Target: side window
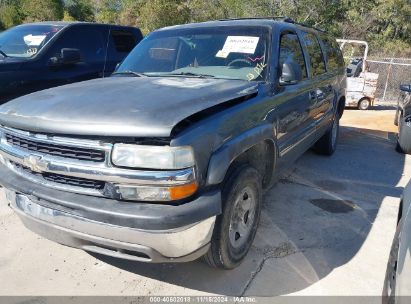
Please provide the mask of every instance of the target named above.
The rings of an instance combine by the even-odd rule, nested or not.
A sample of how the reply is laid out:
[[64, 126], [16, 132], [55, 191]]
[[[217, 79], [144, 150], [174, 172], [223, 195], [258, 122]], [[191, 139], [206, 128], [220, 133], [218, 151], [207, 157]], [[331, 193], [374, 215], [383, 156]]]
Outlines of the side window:
[[111, 31], [111, 35], [116, 51], [119, 52], [124, 53], [128, 53], [133, 49], [136, 44], [136, 42], [135, 38], [132, 33], [122, 30], [113, 30]]
[[325, 47], [326, 59], [327, 65], [329, 70], [334, 71], [344, 67], [344, 61], [338, 43], [334, 40], [328, 37], [324, 36], [321, 37], [324, 47]]
[[293, 33], [289, 33], [281, 35], [280, 45], [279, 60], [280, 68], [286, 60], [291, 60], [299, 64], [302, 70], [303, 78], [307, 78], [307, 73], [305, 61], [301, 46], [297, 35]]
[[101, 32], [90, 28], [74, 27], [75, 28], [70, 28], [60, 36], [53, 46], [52, 49], [52, 56], [60, 56], [62, 48], [74, 48], [80, 50], [81, 58], [82, 62], [89, 63], [104, 62], [105, 54], [104, 41]]
[[312, 76], [314, 77], [322, 74], [326, 72], [326, 68], [323, 54], [319, 43], [315, 35], [311, 33], [303, 32], [304, 41], [310, 57], [311, 68]]

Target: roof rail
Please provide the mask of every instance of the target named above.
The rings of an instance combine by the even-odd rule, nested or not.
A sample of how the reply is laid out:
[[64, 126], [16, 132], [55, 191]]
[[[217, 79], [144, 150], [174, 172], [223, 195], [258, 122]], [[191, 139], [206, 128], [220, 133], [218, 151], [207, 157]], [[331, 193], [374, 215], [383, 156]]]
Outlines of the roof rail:
[[246, 17], [234, 18], [220, 19], [217, 21], [224, 21], [243, 20], [264, 20], [264, 19], [268, 20], [272, 20], [281, 21], [298, 25], [305, 27], [314, 29], [321, 32], [325, 32], [325, 30], [323, 29], [308, 25], [308, 24], [297, 22], [292, 19], [292, 18], [285, 16], [275, 16], [273, 17]]
[[219, 19], [216, 21], [227, 21], [244, 20], [277, 20], [289, 22], [294, 21], [290, 18], [285, 16], [273, 16], [275, 17], [269, 16], [271, 17], [247, 17], [231, 18]]
[[288, 22], [298, 25], [305, 27], [314, 29], [318, 31], [326, 33], [324, 32], [327, 32], [323, 29], [317, 27], [311, 26], [305, 23], [296, 22], [291, 19], [293, 21], [286, 21], [284, 22]]

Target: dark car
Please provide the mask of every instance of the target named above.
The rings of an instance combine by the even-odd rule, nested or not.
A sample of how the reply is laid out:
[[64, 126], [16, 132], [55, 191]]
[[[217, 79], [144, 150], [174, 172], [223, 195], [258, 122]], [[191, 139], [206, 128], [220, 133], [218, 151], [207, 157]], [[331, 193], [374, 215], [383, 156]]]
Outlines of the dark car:
[[136, 28], [94, 23], [70, 22], [43, 22], [17, 26], [0, 33], [0, 104], [9, 100], [35, 91], [66, 84], [110, 75], [115, 68], [143, 37], [140, 30]]
[[289, 19], [248, 19], [244, 20], [226, 20], [176, 26], [155, 31], [139, 43], [111, 77], [58, 87], [18, 98], [0, 107], [1, 140], [0, 147], [0, 183], [5, 187], [10, 204], [28, 228], [57, 242], [90, 251], [127, 259], [149, 262], [178, 262], [194, 260], [202, 256], [210, 265], [227, 269], [236, 267], [244, 258], [251, 247], [259, 221], [263, 194], [278, 178], [279, 174], [308, 149], [312, 147], [321, 154], [331, 155], [336, 150], [340, 119], [345, 105], [346, 81], [345, 67], [337, 41], [324, 32], [295, 23]]
[[411, 154], [411, 84], [405, 84], [400, 86], [401, 93], [399, 97], [397, 107], [396, 114], [394, 122], [398, 127], [397, 151], [408, 154]]

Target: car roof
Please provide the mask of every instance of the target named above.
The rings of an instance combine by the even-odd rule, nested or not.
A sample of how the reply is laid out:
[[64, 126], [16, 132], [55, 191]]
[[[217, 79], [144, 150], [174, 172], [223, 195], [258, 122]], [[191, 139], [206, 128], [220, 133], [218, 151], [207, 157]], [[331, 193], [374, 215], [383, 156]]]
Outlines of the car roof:
[[178, 29], [199, 28], [213, 27], [226, 26], [252, 26], [287, 27], [289, 28], [290, 26], [306, 30], [311, 30], [319, 32], [324, 32], [323, 30], [300, 23], [296, 22], [290, 18], [286, 17], [266, 17], [262, 18], [245, 18], [227, 19], [217, 20], [195, 23], [191, 23], [166, 27], [159, 29], [160, 30]]
[[65, 26], [80, 25], [91, 25], [104, 26], [108, 26], [122, 28], [132, 28], [137, 29], [137, 27], [127, 26], [118, 25], [114, 24], [109, 24], [92, 22], [74, 21], [41, 21], [43, 22], [38, 22], [21, 24], [22, 26], [29, 25], [51, 25], [62, 26], [67, 27]]

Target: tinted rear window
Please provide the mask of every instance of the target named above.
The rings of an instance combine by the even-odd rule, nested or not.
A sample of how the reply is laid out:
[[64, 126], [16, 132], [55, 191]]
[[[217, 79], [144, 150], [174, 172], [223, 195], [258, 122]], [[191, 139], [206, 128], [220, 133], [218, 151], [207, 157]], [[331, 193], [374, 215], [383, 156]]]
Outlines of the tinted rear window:
[[133, 34], [127, 31], [119, 30], [113, 30], [112, 29], [111, 34], [115, 47], [118, 52], [129, 52], [133, 49], [136, 44], [136, 42], [135, 38]]

